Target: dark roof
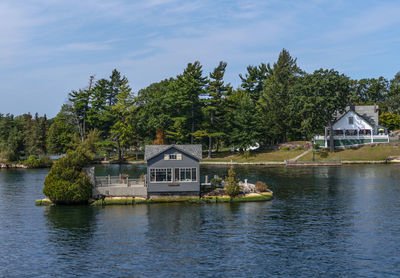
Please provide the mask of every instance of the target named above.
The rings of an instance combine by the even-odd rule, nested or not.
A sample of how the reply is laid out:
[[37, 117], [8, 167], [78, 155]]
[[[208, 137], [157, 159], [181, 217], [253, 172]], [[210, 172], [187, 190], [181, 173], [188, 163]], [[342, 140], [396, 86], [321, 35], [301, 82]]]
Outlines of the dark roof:
[[173, 147], [199, 160], [203, 159], [202, 158], [202, 145], [198, 144], [191, 145], [187, 144], [189, 145], [146, 145], [145, 147], [145, 151], [144, 160], [146, 161], [160, 154]]

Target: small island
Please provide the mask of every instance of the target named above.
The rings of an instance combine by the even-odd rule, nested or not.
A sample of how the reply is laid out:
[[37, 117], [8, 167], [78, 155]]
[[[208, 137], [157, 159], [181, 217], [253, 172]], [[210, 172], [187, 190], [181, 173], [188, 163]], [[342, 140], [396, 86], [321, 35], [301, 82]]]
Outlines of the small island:
[[94, 168], [84, 167], [90, 160], [91, 153], [84, 147], [80, 147], [58, 160], [54, 165], [46, 178], [43, 192], [48, 198], [35, 201], [37, 205], [73, 204], [106, 205], [125, 205], [176, 202], [199, 203], [233, 202], [256, 201], [266, 201], [272, 199], [273, 194], [266, 184], [260, 181], [254, 184], [239, 181], [232, 165], [225, 179], [215, 176], [209, 183], [207, 175], [204, 182], [200, 183], [201, 177], [199, 163], [202, 158], [202, 145], [146, 145], [145, 150], [145, 160], [147, 164], [147, 173], [136, 179], [124, 174], [115, 177], [107, 176], [95, 176]]

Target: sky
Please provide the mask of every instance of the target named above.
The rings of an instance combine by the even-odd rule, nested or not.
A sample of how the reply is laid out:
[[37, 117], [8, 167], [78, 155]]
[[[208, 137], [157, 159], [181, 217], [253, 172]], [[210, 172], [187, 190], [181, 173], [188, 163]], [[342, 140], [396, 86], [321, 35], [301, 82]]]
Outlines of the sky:
[[355, 79], [383, 76], [391, 80], [400, 69], [400, 1], [340, 0], [286, 0], [186, 0], [78, 0], [0, 0], [0, 113], [23, 114], [28, 112], [55, 117], [70, 91], [88, 86], [89, 76], [94, 75], [96, 80], [108, 77], [115, 68], [128, 78], [131, 87], [136, 92], [152, 83], [180, 74], [189, 62], [199, 61], [203, 66], [204, 74], [208, 75], [222, 60], [228, 63], [225, 79], [235, 87], [240, 86], [239, 74], [245, 74], [247, 65], [258, 65], [262, 63], [274, 63], [283, 48], [287, 49], [300, 67], [308, 73], [320, 68], [334, 69]]

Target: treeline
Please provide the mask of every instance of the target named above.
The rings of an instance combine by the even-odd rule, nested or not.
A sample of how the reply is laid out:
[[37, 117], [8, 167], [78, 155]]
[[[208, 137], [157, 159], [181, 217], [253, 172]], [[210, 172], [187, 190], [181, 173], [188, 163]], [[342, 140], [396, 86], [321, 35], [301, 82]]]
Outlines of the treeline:
[[[320, 69], [308, 74], [298, 67], [296, 59], [291, 57], [288, 51], [283, 49], [275, 63], [249, 66], [244, 74], [239, 75], [241, 82], [240, 87], [235, 89], [224, 80], [227, 63], [222, 62], [208, 75], [204, 74], [202, 66], [199, 62], [189, 63], [183, 72], [177, 76], [151, 84], [135, 93], [131, 89], [126, 78], [115, 69], [109, 78], [99, 79], [93, 85], [91, 77], [89, 87], [73, 91], [69, 95], [69, 102], [63, 105], [57, 116], [50, 121], [38, 117], [38, 122], [42, 121], [42, 129], [46, 131], [40, 140], [29, 138], [25, 122], [26, 115], [13, 118], [17, 127], [14, 132], [21, 136], [5, 134], [2, 122], [1, 127], [2, 152], [7, 148], [17, 156], [23, 153], [63, 153], [75, 146], [77, 141], [82, 141], [89, 135], [101, 138], [97, 143], [98, 152], [105, 154], [116, 152], [121, 160], [126, 150], [139, 150], [144, 144], [201, 143], [211, 156], [211, 150], [219, 150], [223, 147], [231, 147], [243, 149], [258, 142], [263, 148], [278, 143], [295, 140], [310, 140], [315, 134], [322, 133], [325, 125], [332, 121], [334, 112], [343, 109], [350, 104], [375, 104], [379, 105], [384, 125], [393, 130], [400, 127], [400, 72], [390, 81], [382, 77], [358, 80], [354, 80], [332, 69]], [[15, 142], [20, 142], [20, 148], [12, 147]], [[13, 128], [6, 128], [10, 133]], [[36, 116], [32, 121], [36, 123]]]
[[49, 127], [51, 123], [46, 117], [46, 115], [39, 117], [37, 112], [33, 118], [31, 114], [25, 114], [15, 117], [9, 114], [4, 115], [0, 114], [0, 159], [8, 161], [15, 161], [19, 160], [21, 156], [32, 154], [47, 154], [47, 145], [46, 141]]

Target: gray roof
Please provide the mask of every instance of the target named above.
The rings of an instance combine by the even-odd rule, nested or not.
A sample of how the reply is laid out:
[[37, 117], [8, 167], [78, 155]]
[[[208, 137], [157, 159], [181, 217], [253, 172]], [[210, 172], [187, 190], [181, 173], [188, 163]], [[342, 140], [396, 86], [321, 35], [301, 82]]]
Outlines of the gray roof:
[[[378, 111], [379, 109], [378, 105], [359, 105], [354, 107], [354, 112], [355, 112], [370, 124], [374, 127], [378, 125], [378, 121], [379, 115]], [[351, 109], [348, 105], [345, 109], [344, 113], [337, 115], [337, 120], [339, 119]]]
[[146, 161], [167, 150], [173, 147], [199, 160], [203, 159], [202, 158], [202, 145], [200, 144], [196, 144], [192, 145], [188, 144], [189, 145], [146, 145], [145, 147], [145, 151], [144, 160]]

